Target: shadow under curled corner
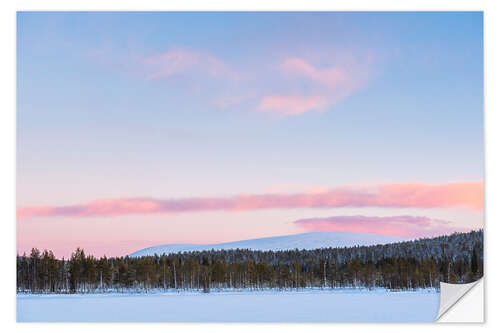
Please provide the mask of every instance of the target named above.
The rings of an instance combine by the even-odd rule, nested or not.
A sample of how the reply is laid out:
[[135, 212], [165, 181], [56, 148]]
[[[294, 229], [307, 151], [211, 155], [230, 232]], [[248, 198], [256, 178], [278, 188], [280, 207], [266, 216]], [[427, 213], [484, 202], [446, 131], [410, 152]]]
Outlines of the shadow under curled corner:
[[440, 303], [439, 312], [436, 318], [436, 321], [440, 321], [444, 314], [445, 314], [479, 283], [483, 283], [483, 278], [471, 283], [463, 284], [452, 284], [441, 282], [440, 285]]

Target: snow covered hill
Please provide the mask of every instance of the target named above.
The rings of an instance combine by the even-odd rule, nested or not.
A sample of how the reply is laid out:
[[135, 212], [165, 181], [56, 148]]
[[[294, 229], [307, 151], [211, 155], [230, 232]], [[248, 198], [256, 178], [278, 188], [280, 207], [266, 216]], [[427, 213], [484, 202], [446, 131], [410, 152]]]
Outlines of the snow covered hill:
[[399, 242], [407, 240], [402, 238], [368, 233], [342, 232], [313, 232], [283, 236], [261, 238], [216, 244], [167, 244], [143, 249], [130, 254], [131, 257], [138, 257], [159, 254], [157, 255], [189, 251], [194, 251], [232, 249], [273, 250], [314, 249], [332, 247], [349, 247], [359, 245], [373, 245]]

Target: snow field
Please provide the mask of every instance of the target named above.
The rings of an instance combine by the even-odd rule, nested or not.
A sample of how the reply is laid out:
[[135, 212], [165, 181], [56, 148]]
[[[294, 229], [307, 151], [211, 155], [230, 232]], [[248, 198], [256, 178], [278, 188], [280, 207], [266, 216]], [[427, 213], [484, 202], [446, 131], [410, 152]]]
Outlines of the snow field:
[[433, 322], [439, 310], [439, 293], [432, 290], [425, 290], [414, 292], [390, 292], [378, 290], [305, 290], [301, 291], [246, 291], [238, 292], [228, 291], [205, 294], [197, 292], [190, 292], [145, 294], [101, 294], [79, 295], [17, 295], [17, 322], [24, 322]]

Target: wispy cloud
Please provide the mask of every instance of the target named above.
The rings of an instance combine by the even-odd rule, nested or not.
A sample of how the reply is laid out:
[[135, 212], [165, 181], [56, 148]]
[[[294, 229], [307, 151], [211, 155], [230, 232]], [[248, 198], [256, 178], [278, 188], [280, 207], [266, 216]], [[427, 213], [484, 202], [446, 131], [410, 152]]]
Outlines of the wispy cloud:
[[373, 216], [364, 216], [359, 215], [355, 216], [336, 216], [320, 218], [299, 219], [293, 223], [311, 232], [364, 232], [408, 238], [429, 237], [457, 232], [468, 231], [468, 229], [458, 227], [454, 227], [450, 221], [435, 219], [423, 216], [407, 216], [409, 215], [381, 217]]
[[286, 81], [295, 81], [300, 88], [294, 89], [294, 93], [275, 95], [277, 94], [263, 96], [258, 106], [258, 110], [270, 112], [282, 115], [296, 115], [311, 111], [319, 111], [334, 105], [354, 92], [362, 86], [366, 81], [368, 76], [365, 69], [361, 70], [358, 64], [349, 67], [340, 65], [330, 66], [314, 66], [309, 62], [301, 58], [293, 57], [284, 60], [278, 67], [281, 73]]
[[201, 211], [245, 211], [265, 209], [316, 208], [361, 207], [414, 208], [459, 208], [475, 210], [483, 210], [483, 182], [470, 182], [468, 183], [430, 184], [422, 183], [386, 184], [362, 188], [349, 186], [331, 189], [323, 192], [288, 194], [269, 194], [241, 195], [229, 197], [210, 197], [175, 199], [133, 198], [125, 198], [98, 200], [78, 205], [62, 206], [34, 206], [18, 208], [17, 215], [19, 219], [31, 217], [57, 216], [76, 217], [106, 217], [135, 214], [183, 213]]
[[328, 66], [321, 68], [315, 67], [305, 60], [300, 58], [289, 58], [280, 64], [280, 68], [286, 73], [300, 77], [303, 77], [312, 80], [332, 89], [336, 88], [343, 85], [351, 85], [355, 80], [352, 75], [348, 73], [345, 69], [340, 66]]
[[[133, 73], [133, 76], [152, 81], [171, 81], [176, 89], [184, 90], [196, 94], [197, 100], [206, 102], [222, 109], [244, 110], [281, 116], [296, 116], [312, 111], [324, 111], [351, 95], [366, 83], [371, 76], [369, 66], [358, 61], [351, 55], [348, 60], [339, 60], [340, 56], [322, 55], [322, 61], [292, 56], [276, 59], [270, 59], [248, 63], [234, 63], [207, 51], [190, 49], [181, 47], [170, 48], [160, 52], [145, 54], [136, 54], [126, 57], [114, 54], [113, 49], [109, 48], [95, 51], [89, 54], [100, 63]], [[328, 61], [336, 63], [332, 66]], [[117, 66], [118, 61], [121, 65]]]
[[176, 48], [160, 53], [155, 54], [142, 58], [141, 62], [145, 67], [148, 79], [160, 79], [182, 74], [200, 75], [201, 74], [215, 77], [219, 77], [223, 76], [227, 77], [236, 78], [236, 73], [234, 73], [224, 61], [210, 54], [201, 52], [187, 50], [180, 48]]
[[264, 96], [259, 103], [258, 110], [265, 111], [270, 111], [280, 115], [297, 115], [309, 111], [317, 109], [321, 109], [327, 105], [325, 97], [319, 96], [299, 96], [290, 95], [288, 96]]

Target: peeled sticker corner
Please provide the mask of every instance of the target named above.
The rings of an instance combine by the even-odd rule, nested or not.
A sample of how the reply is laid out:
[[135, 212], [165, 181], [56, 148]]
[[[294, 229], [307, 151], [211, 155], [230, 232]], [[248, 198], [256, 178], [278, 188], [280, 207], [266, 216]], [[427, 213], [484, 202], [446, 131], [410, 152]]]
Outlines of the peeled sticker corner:
[[482, 278], [471, 283], [463, 284], [452, 284], [440, 282], [440, 306], [438, 315], [435, 320], [437, 321], [447, 312], [465, 295], [475, 286], [482, 280]]

